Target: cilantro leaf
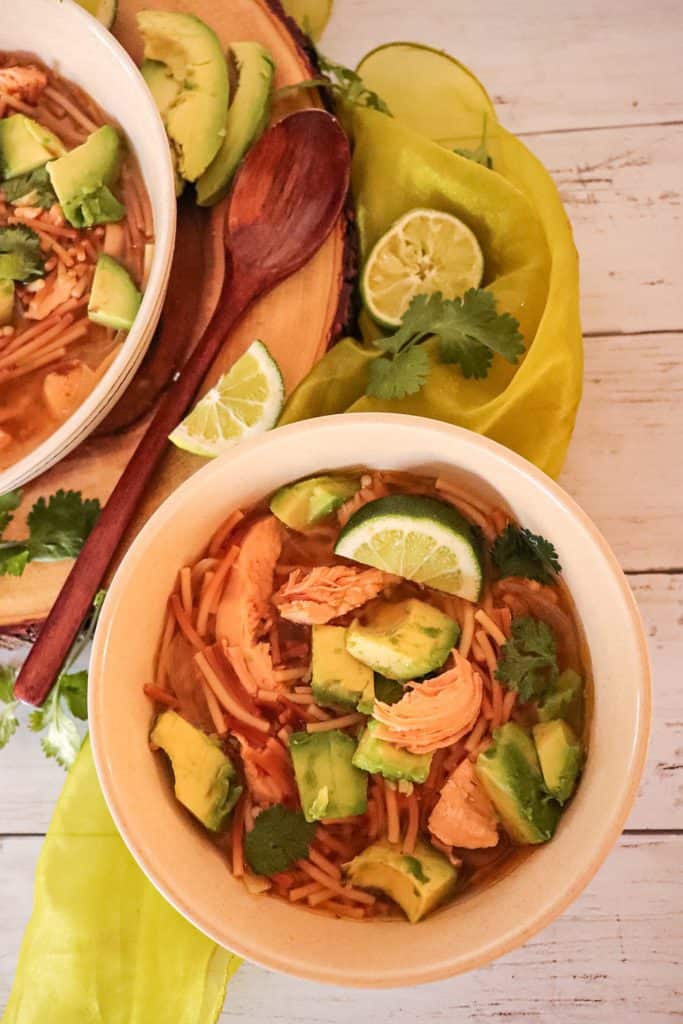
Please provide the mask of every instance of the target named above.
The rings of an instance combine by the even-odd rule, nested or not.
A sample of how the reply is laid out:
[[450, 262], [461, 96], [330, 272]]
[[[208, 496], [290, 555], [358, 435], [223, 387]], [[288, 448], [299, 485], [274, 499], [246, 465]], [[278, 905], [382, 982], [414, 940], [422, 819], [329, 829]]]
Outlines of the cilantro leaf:
[[454, 152], [463, 157], [479, 164], [489, 169], [493, 168], [493, 161], [489, 154], [486, 146], [487, 132], [487, 115], [484, 114], [481, 140], [475, 149], [461, 148], [455, 148]]
[[496, 678], [518, 693], [521, 702], [541, 697], [556, 680], [559, 675], [556, 654], [556, 641], [552, 631], [547, 624], [530, 616], [523, 616], [513, 620], [511, 628], [511, 637], [501, 650], [501, 655], [496, 673]]
[[19, 702], [14, 699], [14, 682], [16, 675], [16, 669], [10, 666], [0, 666], [0, 750], [4, 747], [18, 728], [19, 722], [16, 712]]
[[14, 490], [0, 496], [0, 537], [12, 519], [11, 512], [17, 508], [21, 502], [22, 494], [21, 490]]
[[31, 559], [45, 561], [58, 560], [77, 556], [98, 518], [100, 507], [98, 499], [83, 499], [79, 492], [60, 490], [46, 501], [41, 497], [34, 505], [26, 519], [30, 533], [28, 544]]
[[37, 233], [24, 225], [0, 227], [0, 279], [28, 282], [45, 275], [44, 260], [40, 247], [40, 239]]
[[27, 545], [23, 542], [5, 542], [0, 544], [0, 575], [21, 576], [30, 558], [30, 553]]
[[546, 584], [552, 583], [556, 575], [562, 571], [556, 550], [550, 541], [525, 529], [510, 523], [496, 539], [491, 549], [491, 557], [500, 578], [515, 576], [531, 579]]
[[340, 64], [335, 63], [318, 53], [317, 57], [319, 66], [325, 77], [318, 77], [301, 81], [288, 86], [281, 87], [277, 91], [278, 96], [304, 89], [326, 88], [346, 102], [374, 109], [387, 115], [392, 116], [387, 105], [378, 94], [367, 88], [358, 73]]
[[256, 874], [270, 876], [285, 870], [294, 862], [307, 856], [308, 850], [316, 832], [316, 823], [307, 823], [301, 811], [292, 811], [279, 804], [260, 813], [254, 822], [254, 828], [245, 836], [245, 856], [250, 867]]
[[8, 203], [50, 209], [57, 201], [57, 197], [53, 189], [46, 166], [44, 165], [26, 174], [4, 181], [0, 187]]
[[428, 377], [430, 366], [428, 355], [423, 348], [413, 347], [400, 352], [392, 359], [380, 357], [370, 363], [367, 388], [367, 394], [383, 399], [401, 398], [419, 392]]
[[471, 288], [460, 298], [444, 302], [444, 314], [437, 320], [435, 332], [441, 339], [441, 357], [444, 363], [459, 363], [464, 376], [479, 378], [487, 376], [493, 353], [497, 353], [513, 364], [524, 350], [517, 320], [508, 313], [497, 314], [494, 296], [485, 290]]
[[87, 695], [88, 673], [85, 669], [77, 672], [62, 675], [60, 681], [60, 689], [72, 714], [81, 721], [87, 720]]
[[69, 715], [62, 701], [62, 686], [65, 676], [60, 676], [42, 706], [33, 711], [29, 716], [29, 728], [35, 732], [45, 731], [45, 735], [41, 738], [41, 746], [46, 756], [54, 758], [60, 766], [67, 768], [71, 767], [81, 747], [82, 739], [73, 720]]

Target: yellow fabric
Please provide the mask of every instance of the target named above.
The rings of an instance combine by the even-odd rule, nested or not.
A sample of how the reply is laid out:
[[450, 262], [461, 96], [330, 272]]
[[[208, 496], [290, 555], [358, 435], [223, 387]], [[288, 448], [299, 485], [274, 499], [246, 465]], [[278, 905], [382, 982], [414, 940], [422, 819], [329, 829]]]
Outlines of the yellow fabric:
[[[333, 348], [302, 382], [285, 407], [280, 423], [339, 412], [391, 411], [421, 415], [452, 422], [492, 438], [517, 451], [555, 477], [560, 472], [580, 401], [583, 366], [578, 304], [578, 261], [569, 223], [552, 180], [542, 164], [495, 120], [488, 95], [469, 72], [446, 55], [410, 44], [397, 44], [374, 51], [358, 67], [365, 83], [385, 100], [394, 115], [393, 119], [366, 107], [346, 110], [345, 121], [354, 141], [352, 185], [357, 211], [361, 258], [400, 215], [415, 207], [426, 206], [453, 212], [470, 226], [479, 239], [485, 258], [484, 286], [495, 295], [498, 309], [518, 318], [528, 352], [516, 368], [497, 356], [485, 380], [465, 380], [457, 367], [438, 363], [434, 343], [428, 343], [433, 366], [427, 383], [417, 395], [385, 402], [364, 395], [368, 365], [376, 353], [370, 344], [379, 332], [366, 315], [360, 316], [364, 344], [346, 338]], [[493, 171], [454, 153], [453, 147], [476, 148], [485, 119]]]
[[16, 977], [1, 1024], [207, 1024], [216, 1020], [223, 1005], [226, 983], [240, 964], [239, 958], [214, 944], [185, 920], [159, 895], [137, 866], [115, 828], [99, 788], [89, 745], [87, 741], [67, 778], [47, 834], [36, 872], [33, 913], [23, 941]]

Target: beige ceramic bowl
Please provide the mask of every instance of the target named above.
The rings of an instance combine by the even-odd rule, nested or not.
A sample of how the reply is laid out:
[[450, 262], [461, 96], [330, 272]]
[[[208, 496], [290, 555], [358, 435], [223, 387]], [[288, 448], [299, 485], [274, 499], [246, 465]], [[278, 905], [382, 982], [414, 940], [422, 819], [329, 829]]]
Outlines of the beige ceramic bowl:
[[155, 247], [141, 306], [116, 358], [88, 397], [64, 423], [25, 456], [0, 473], [0, 494], [14, 489], [48, 469], [84, 440], [117, 402], [132, 379], [150, 343], [161, 312], [173, 255], [176, 221], [174, 174], [164, 128], [148, 89], [136, 65], [111, 33], [71, 0], [0, 0], [0, 49], [7, 51], [29, 51], [82, 88], [120, 125], [138, 161], [151, 203], [155, 237]]
[[[617, 840], [635, 796], [645, 759], [650, 715], [650, 687], [645, 638], [634, 600], [613, 554], [590, 520], [556, 484], [526, 461], [497, 444], [469, 432], [426, 419], [387, 415], [349, 415], [330, 417], [282, 428], [245, 444], [202, 469], [165, 502], [139, 535], [118, 571], [106, 599], [94, 645], [90, 695], [90, 725], [97, 769], [108, 805], [131, 852], [154, 884], [189, 920], [217, 942], [266, 967], [319, 981], [367, 987], [415, 985], [481, 966], [521, 944], [560, 914], [588, 883]], [[152, 709], [141, 688], [152, 677], [154, 656], [168, 597], [180, 566], [197, 557], [213, 530], [235, 507], [245, 508], [283, 484], [308, 474], [361, 465], [464, 477], [482, 494], [497, 493], [526, 526], [551, 538], [557, 547], [591, 650], [595, 682], [595, 702], [587, 766], [577, 794], [563, 817], [555, 838], [489, 887], [467, 895], [414, 927], [403, 922], [363, 923], [328, 919], [270, 898], [251, 896], [229, 873], [221, 854], [175, 801], [160, 757], [149, 752], [147, 741]]]

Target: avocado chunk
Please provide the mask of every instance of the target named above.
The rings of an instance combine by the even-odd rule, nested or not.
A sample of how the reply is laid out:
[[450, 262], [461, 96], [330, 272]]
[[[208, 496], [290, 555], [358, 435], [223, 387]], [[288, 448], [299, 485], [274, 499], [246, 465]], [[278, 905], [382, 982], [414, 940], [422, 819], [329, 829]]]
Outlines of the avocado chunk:
[[305, 819], [309, 822], [330, 818], [344, 818], [364, 813], [367, 809], [367, 775], [352, 764], [357, 742], [351, 737], [337, 729], [315, 733], [301, 732], [291, 734], [289, 741], [289, 747], [293, 763], [296, 781]]
[[576, 733], [581, 734], [583, 726], [583, 679], [578, 673], [571, 669], [567, 669], [560, 674], [555, 682], [546, 694], [538, 708], [538, 717], [540, 722], [548, 722], [561, 717], [570, 724]]
[[65, 147], [57, 137], [33, 119], [22, 114], [16, 114], [0, 120], [0, 172], [3, 179], [10, 179], [28, 173], [56, 157], [60, 157], [66, 153]]
[[346, 641], [347, 649], [352, 656], [390, 679], [405, 681], [415, 679], [441, 668], [459, 638], [459, 625], [435, 607], [417, 599], [410, 599], [399, 603], [381, 605], [373, 610], [364, 625], [357, 620], [348, 628]]
[[210, 165], [197, 181], [197, 201], [200, 206], [212, 206], [219, 202], [227, 193], [237, 166], [249, 148], [256, 140], [267, 125], [269, 115], [271, 88], [275, 70], [273, 59], [265, 48], [255, 41], [231, 43], [230, 50], [236, 64], [238, 76], [237, 87], [228, 109], [225, 125], [225, 134], [219, 150]]
[[513, 721], [494, 731], [494, 742], [477, 757], [476, 772], [497, 812], [506, 831], [513, 841], [520, 844], [537, 844], [549, 840], [554, 833], [561, 813], [560, 805], [546, 794], [535, 746], [529, 734]]
[[0, 279], [0, 326], [6, 326], [11, 324], [13, 320], [14, 308], [14, 292], [15, 288], [13, 280], [4, 280]]
[[270, 501], [270, 511], [288, 527], [299, 532], [305, 531], [335, 511], [359, 489], [361, 481], [357, 478], [326, 476], [318, 476], [286, 486], [278, 490]]
[[226, 827], [230, 813], [241, 795], [242, 787], [236, 783], [236, 773], [230, 758], [222, 751], [217, 741], [208, 736], [172, 710], [166, 710], [158, 716], [150, 736], [151, 742], [165, 752], [170, 760], [173, 772], [176, 798], [209, 830], [218, 832]]
[[374, 688], [374, 675], [372, 670], [355, 659], [348, 652], [345, 644], [346, 628], [328, 625], [312, 625], [312, 691], [316, 701], [324, 706], [329, 706], [355, 709], [358, 703], [366, 695], [371, 695]]
[[378, 673], [374, 673], [374, 680], [372, 689], [365, 692], [357, 705], [357, 710], [368, 715], [372, 715], [374, 708], [375, 699], [391, 705], [401, 699], [405, 692], [403, 684], [395, 680], [389, 679]]
[[129, 330], [133, 323], [141, 302], [142, 297], [126, 269], [114, 259], [102, 252], [98, 257], [88, 304], [88, 318], [95, 323], [118, 330]]
[[46, 164], [50, 180], [66, 218], [75, 227], [89, 227], [96, 224], [120, 221], [125, 214], [125, 208], [107, 187], [118, 178], [121, 156], [121, 141], [118, 134], [111, 125], [104, 125], [89, 135], [86, 141], [63, 156]]
[[[172, 76], [164, 63], [152, 60], [143, 60], [140, 70], [151, 93], [156, 106], [163, 120], [168, 109], [177, 98], [181, 88], [180, 84]], [[170, 147], [171, 156], [174, 170], [176, 196], [180, 196], [184, 190], [185, 182], [178, 169], [178, 157], [175, 149]]]
[[405, 780], [417, 783], [424, 783], [429, 774], [433, 754], [413, 754], [375, 736], [379, 723], [370, 719], [360, 739], [352, 761], [357, 767], [371, 774], [380, 774], [385, 778], [396, 781]]
[[194, 181], [204, 172], [216, 155], [223, 139], [229, 96], [228, 69], [220, 43], [214, 31], [199, 18], [186, 13], [147, 10], [137, 13], [137, 24], [144, 38], [144, 59], [162, 63], [178, 87], [177, 93], [165, 109], [162, 115], [168, 135], [175, 149], [180, 173], [185, 180]]
[[380, 891], [388, 896], [402, 908], [411, 923], [416, 923], [442, 903], [453, 893], [457, 879], [457, 870], [448, 859], [423, 840], [418, 839], [413, 855], [401, 854], [400, 848], [383, 839], [375, 842], [350, 862], [347, 868], [347, 878], [356, 886]]
[[533, 737], [546, 789], [560, 804], [564, 804], [571, 796], [574, 791], [582, 765], [583, 757], [582, 745], [569, 725], [560, 718], [549, 722], [541, 722], [532, 728]]

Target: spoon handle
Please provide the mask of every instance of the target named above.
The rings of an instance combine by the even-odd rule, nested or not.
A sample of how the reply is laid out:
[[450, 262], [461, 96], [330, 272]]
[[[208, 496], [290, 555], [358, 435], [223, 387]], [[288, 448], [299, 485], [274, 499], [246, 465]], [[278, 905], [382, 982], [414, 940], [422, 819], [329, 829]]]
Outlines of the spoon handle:
[[157, 411], [114, 489], [69, 574], [18, 676], [14, 689], [15, 697], [29, 704], [40, 706], [54, 683], [92, 605], [93, 600], [144, 491], [168, 445], [168, 436], [185, 414], [218, 353], [227, 334], [255, 296], [248, 282], [227, 281], [216, 312], [185, 366], [176, 377], [163, 397]]

